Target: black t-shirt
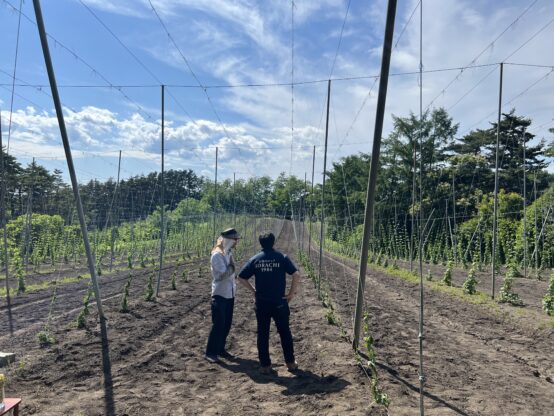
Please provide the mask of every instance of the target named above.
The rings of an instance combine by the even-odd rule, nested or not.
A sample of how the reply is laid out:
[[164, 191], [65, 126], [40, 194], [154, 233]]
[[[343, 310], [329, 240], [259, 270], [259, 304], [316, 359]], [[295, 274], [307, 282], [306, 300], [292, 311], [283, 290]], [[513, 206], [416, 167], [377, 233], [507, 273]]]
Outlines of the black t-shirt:
[[239, 274], [240, 278], [248, 279], [255, 274], [256, 298], [257, 301], [276, 303], [280, 303], [285, 295], [286, 285], [286, 274], [293, 274], [298, 270], [290, 259], [285, 255], [275, 250], [264, 250], [251, 258], [242, 268]]

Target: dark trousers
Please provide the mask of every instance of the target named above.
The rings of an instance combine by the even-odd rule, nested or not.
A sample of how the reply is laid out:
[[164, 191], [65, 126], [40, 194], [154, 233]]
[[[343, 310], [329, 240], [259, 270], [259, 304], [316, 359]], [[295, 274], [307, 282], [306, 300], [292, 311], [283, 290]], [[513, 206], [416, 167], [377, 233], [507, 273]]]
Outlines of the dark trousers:
[[225, 343], [231, 327], [234, 307], [234, 298], [228, 299], [217, 295], [212, 297], [211, 307], [212, 321], [212, 327], [209, 336], [206, 351], [206, 355], [212, 356], [216, 356], [224, 352], [225, 348]]
[[292, 336], [289, 324], [290, 309], [286, 300], [279, 304], [271, 303], [267, 303], [256, 301], [257, 333], [257, 343], [260, 365], [264, 367], [271, 365], [271, 360], [269, 354], [269, 339], [271, 319], [273, 319], [277, 328], [281, 341], [285, 362], [290, 363], [295, 362]]

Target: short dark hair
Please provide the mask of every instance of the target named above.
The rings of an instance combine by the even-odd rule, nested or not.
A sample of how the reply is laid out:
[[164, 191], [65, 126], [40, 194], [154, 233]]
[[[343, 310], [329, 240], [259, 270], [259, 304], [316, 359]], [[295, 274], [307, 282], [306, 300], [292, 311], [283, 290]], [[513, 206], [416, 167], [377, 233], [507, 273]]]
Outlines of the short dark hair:
[[259, 235], [259, 242], [263, 249], [269, 249], [273, 248], [275, 242], [275, 238], [274, 234], [270, 231], [265, 231]]

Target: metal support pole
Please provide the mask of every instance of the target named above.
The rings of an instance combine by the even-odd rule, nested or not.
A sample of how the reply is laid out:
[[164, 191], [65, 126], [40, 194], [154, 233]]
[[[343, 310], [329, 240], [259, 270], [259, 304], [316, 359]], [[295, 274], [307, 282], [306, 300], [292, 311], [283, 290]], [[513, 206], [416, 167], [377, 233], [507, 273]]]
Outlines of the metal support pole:
[[305, 200], [306, 196], [307, 180], [307, 172], [305, 172], [304, 187], [302, 195], [301, 204], [301, 212], [300, 216], [302, 229], [301, 230], [301, 251], [304, 252], [304, 247], [305, 225]]
[[309, 225], [308, 248], [308, 257], [311, 261], [311, 250], [312, 230], [313, 208], [314, 183], [315, 163], [315, 155], [316, 147], [314, 144], [313, 148], [312, 169], [311, 184], [311, 188], [310, 211]]
[[160, 194], [160, 210], [161, 208], [160, 217], [161, 221], [160, 228], [160, 249], [159, 266], [156, 290], [156, 297], [158, 297], [159, 293], [163, 263], [163, 258], [165, 246], [165, 222], [164, 213], [165, 209], [164, 186], [164, 162], [165, 150], [164, 146], [165, 142], [164, 140], [165, 116], [165, 86], [161, 84], [161, 168], [160, 187], [161, 185]]
[[523, 135], [523, 260], [524, 278], [527, 278], [527, 223], [526, 206], [527, 202], [526, 181], [526, 152], [525, 129]]
[[39, 0], [33, 0], [36, 19], [38, 29], [50, 85], [65, 153], [72, 185], [78, 215], [90, 273], [92, 285], [96, 300], [101, 325], [105, 324], [105, 317], [103, 311], [100, 291], [97, 279], [96, 270], [96, 265], [89, 241], [87, 228], [76, 175], [68, 136], [65, 123], [61, 101], [59, 95], [53, 67], [50, 54], [46, 32]]
[[365, 208], [363, 234], [359, 268], [355, 318], [354, 326], [353, 347], [356, 351], [358, 347], [361, 325], [365, 280], [367, 267], [370, 232], [372, 225], [372, 216], [379, 160], [381, 140], [387, 92], [395, 17], [397, 2], [396, 0], [389, 0], [388, 3], [385, 34], [383, 48], [381, 71], [373, 142]]
[[0, 173], [2, 181], [0, 187], [0, 226], [2, 226], [3, 232], [4, 261], [5, 269], [5, 282], [8, 317], [10, 334], [13, 334], [13, 324], [11, 314], [11, 300], [9, 282], [9, 259], [7, 239], [7, 235], [5, 202], [6, 190], [7, 185], [6, 181], [4, 165], [4, 158], [1, 123], [1, 113], [0, 115]]
[[25, 238], [24, 245], [25, 243], [24, 263], [25, 275], [28, 271], [29, 253], [30, 249], [32, 226], [32, 198], [34, 190], [34, 177], [35, 159], [33, 156], [31, 167], [31, 185], [29, 191], [27, 205], [26, 219], [25, 234]]
[[233, 176], [233, 226], [236, 227], [236, 174], [234, 171]]
[[325, 193], [326, 173], [327, 151], [328, 141], [329, 119], [330, 98], [331, 86], [331, 80], [328, 81], [327, 108], [326, 124], [325, 139], [324, 156], [323, 173], [322, 188], [321, 197], [321, 218], [320, 235], [319, 258], [319, 266], [317, 286], [318, 293], [318, 297], [321, 297], [321, 281], [322, 269], [323, 257], [324, 235], [324, 223], [325, 217], [324, 213], [325, 203]]
[[[424, 344], [424, 294], [423, 271], [424, 229], [422, 229], [423, 223], [423, 156], [423, 111], [423, 54], [423, 0], [420, 0], [420, 53], [419, 76], [419, 115], [420, 127], [419, 131], [420, 147], [420, 161], [419, 178], [420, 192], [419, 211], [420, 209], [419, 232], [420, 236], [419, 241], [419, 296], [420, 300], [419, 309], [419, 331], [418, 335], [419, 345], [419, 372], [420, 408], [420, 416], [424, 416], [424, 387], [425, 381], [423, 357]], [[425, 225], [425, 229], [429, 220], [433, 212], [431, 214]], [[454, 174], [453, 176], [453, 192], [454, 190]], [[455, 206], [455, 192], [453, 196]], [[455, 217], [455, 209], [454, 210], [454, 219]], [[454, 253], [456, 259], [456, 251]]]
[[218, 197], [217, 193], [218, 167], [218, 147], [216, 147], [215, 164], [215, 173], [214, 192], [214, 196], [213, 217], [213, 244], [215, 245], [217, 231], [216, 230], [216, 222]]
[[456, 230], [457, 232], [456, 217], [456, 205], [455, 182], [455, 174], [453, 169], [452, 176], [452, 199], [453, 205], [452, 203], [453, 215], [453, 229], [452, 234], [453, 250], [454, 264], [457, 264], [458, 261], [457, 256], [457, 240], [456, 235], [457, 237]]
[[[120, 175], [121, 161], [121, 156], [122, 152], [120, 149], [119, 154], [118, 162], [117, 179], [116, 186], [114, 191], [114, 195], [113, 196], [109, 214], [110, 215], [112, 210], [115, 203], [115, 200], [119, 190]], [[113, 264], [114, 250], [114, 243], [115, 245], [114, 236], [113, 223], [112, 221], [111, 240], [110, 242], [111, 252], [109, 270], [112, 271]]]
[[494, 192], [493, 224], [492, 270], [492, 287], [491, 298], [494, 299], [495, 297], [496, 269], [497, 234], [498, 203], [498, 182], [499, 154], [500, 132], [502, 100], [503, 76], [503, 63], [500, 63], [499, 93], [497, 128], [495, 165]]

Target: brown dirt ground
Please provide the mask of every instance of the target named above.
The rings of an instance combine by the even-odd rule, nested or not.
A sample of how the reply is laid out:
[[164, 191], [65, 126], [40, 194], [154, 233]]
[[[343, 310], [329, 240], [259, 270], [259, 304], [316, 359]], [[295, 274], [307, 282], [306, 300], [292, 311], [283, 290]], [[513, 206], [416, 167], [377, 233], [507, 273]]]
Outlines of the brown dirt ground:
[[[100, 325], [96, 325], [94, 312], [90, 318], [88, 330], [77, 330], [73, 323], [78, 312], [84, 289], [82, 284], [69, 285], [60, 292], [52, 332], [57, 341], [51, 348], [39, 348], [35, 336], [44, 324], [50, 296], [43, 293], [40, 299], [29, 298], [13, 313], [18, 320], [13, 337], [3, 329], [0, 335], [0, 350], [17, 352], [19, 360], [7, 370], [8, 382], [6, 394], [23, 398], [22, 414], [59, 415], [101, 415], [106, 414], [129, 415], [147, 414], [166, 415], [383, 415], [384, 411], [372, 404], [368, 379], [356, 363], [350, 345], [341, 338], [338, 327], [326, 324], [323, 310], [311, 281], [305, 281], [303, 293], [291, 303], [291, 320], [297, 358], [302, 369], [295, 374], [289, 373], [284, 366], [278, 337], [272, 328], [271, 349], [277, 375], [259, 375], [256, 349], [255, 318], [252, 299], [239, 289], [235, 309], [235, 317], [228, 348], [237, 358], [218, 365], [205, 362], [203, 355], [211, 320], [210, 313], [210, 279], [205, 265], [203, 274], [191, 272], [189, 282], [178, 281], [178, 290], [172, 292], [168, 286], [174, 266], [163, 270], [164, 287], [157, 302], [147, 302], [141, 299], [147, 273], [136, 272], [132, 288], [131, 313], [118, 313], [121, 287], [129, 272], [123, 272], [110, 278], [114, 283], [113, 294], [104, 295], [110, 286], [103, 286], [104, 305], [108, 329], [109, 355], [103, 355]], [[290, 252], [294, 250], [288, 223], [278, 247]]]

